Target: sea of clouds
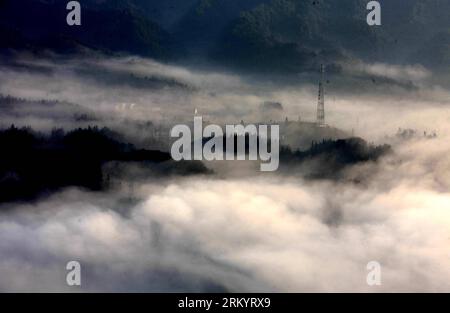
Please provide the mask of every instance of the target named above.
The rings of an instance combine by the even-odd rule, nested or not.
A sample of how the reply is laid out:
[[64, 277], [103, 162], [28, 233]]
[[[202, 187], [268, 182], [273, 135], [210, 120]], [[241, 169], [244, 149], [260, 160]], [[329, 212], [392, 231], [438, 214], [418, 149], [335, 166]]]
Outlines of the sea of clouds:
[[[419, 138], [394, 144], [394, 152], [375, 164], [364, 164], [348, 169], [349, 177], [354, 172], [371, 173], [364, 185], [340, 181], [308, 181], [292, 175], [212, 176], [148, 179], [136, 185], [128, 176], [114, 191], [97, 193], [71, 188], [32, 203], [2, 204], [0, 211], [0, 291], [231, 291], [235, 292], [282, 291], [290, 292], [331, 291], [450, 291], [450, 183], [448, 90], [440, 86], [421, 81], [418, 91], [364, 94], [350, 92], [328, 95], [329, 123], [342, 128], [356, 130], [357, 134], [374, 141], [388, 141], [399, 127], [438, 132], [439, 137], [432, 140]], [[179, 118], [199, 108], [213, 119], [231, 120], [245, 117], [252, 119], [260, 103], [268, 98], [281, 101], [287, 114], [295, 115], [300, 111], [313, 120], [316, 95], [315, 83], [281, 87], [273, 83], [261, 82], [265, 88], [236, 75], [211, 73], [160, 64], [147, 60], [125, 59], [53, 62], [40, 60], [39, 66], [52, 68], [52, 73], [33, 72], [1, 67], [0, 93], [34, 99], [56, 99], [79, 104], [100, 114], [105, 124], [120, 128], [121, 119]], [[80, 77], [75, 69], [91, 64], [117, 71], [126, 71], [143, 76], [156, 75], [174, 77], [193, 86], [195, 90], [148, 90], [131, 86], [101, 84], [95, 75]], [[49, 117], [44, 120], [18, 114], [2, 116], [2, 123], [16, 122], [44, 129], [60, 126], [49, 111]], [[69, 287], [66, 283], [66, 264], [73, 260], [81, 263], [82, 287]], [[371, 287], [366, 284], [367, 263], [378, 261], [382, 267], [382, 286]], [[411, 68], [396, 68], [385, 74], [392, 78], [412, 72], [415, 80], [426, 80], [431, 73]], [[361, 69], [382, 76], [386, 68], [380, 64]], [[136, 106], [120, 106], [124, 101]]]
[[[449, 291], [450, 233], [450, 163], [447, 157], [448, 143], [421, 140], [398, 147], [396, 154], [385, 158], [380, 164], [363, 165], [376, 167], [377, 173], [364, 186], [341, 182], [319, 181], [314, 182], [274, 175], [249, 178], [232, 178], [200, 177], [161, 181], [150, 180], [131, 189], [125, 187], [110, 193], [97, 194], [75, 189], [70, 189], [33, 204], [8, 205], [2, 208], [0, 223], [0, 291], [225, 291], [242, 292], [273, 291], [277, 292], [336, 291], [390, 292], [395, 291]], [[80, 262], [82, 269], [82, 288], [66, 286], [66, 263], [73, 260]], [[382, 286], [371, 287], [366, 284], [367, 264], [375, 260], [382, 265]]]

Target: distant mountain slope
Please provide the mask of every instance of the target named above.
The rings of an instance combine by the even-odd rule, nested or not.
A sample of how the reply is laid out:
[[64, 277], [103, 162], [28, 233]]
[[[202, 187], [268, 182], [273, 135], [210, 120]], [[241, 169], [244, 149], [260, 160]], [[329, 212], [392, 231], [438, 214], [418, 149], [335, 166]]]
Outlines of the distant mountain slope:
[[269, 3], [261, 5], [254, 9], [243, 13], [228, 29], [216, 52], [217, 57], [237, 63], [241, 66], [247, 64], [255, 68], [264, 66], [267, 70], [291, 71], [295, 72], [312, 68], [317, 68], [317, 64], [324, 60], [333, 61], [351, 56], [376, 58], [385, 38], [383, 33], [367, 25], [365, 7], [367, 2], [362, 0], [330, 1], [273, 0]]
[[369, 169], [365, 170], [363, 176], [357, 172], [351, 175], [346, 170], [354, 166], [363, 164], [369, 162], [376, 162], [384, 156], [392, 152], [391, 146], [386, 145], [376, 146], [369, 144], [361, 138], [347, 138], [349, 139], [331, 140], [324, 140], [318, 143], [313, 143], [309, 149], [304, 151], [293, 151], [287, 147], [282, 147], [280, 154], [280, 170], [288, 173], [292, 175], [300, 175], [303, 177], [313, 179], [339, 179], [350, 180], [357, 183], [363, 182], [370, 173]]
[[[66, 1], [47, 1], [25, 0], [21, 1], [3, 0], [0, 12], [0, 31], [10, 40], [0, 43], [1, 48], [21, 48], [25, 46], [31, 49], [41, 49], [45, 48], [60, 52], [73, 52], [82, 47], [113, 52], [123, 52], [161, 58], [167, 58], [173, 50], [171, 46], [173, 42], [169, 34], [157, 24], [149, 20], [131, 7], [123, 10], [115, 10], [107, 8], [101, 9], [95, 9], [88, 6], [82, 9], [82, 25], [78, 27], [69, 27], [66, 22]], [[14, 40], [17, 36], [21, 36], [22, 40]]]
[[157, 178], [170, 175], [181, 176], [212, 173], [200, 162], [176, 162], [172, 160], [170, 154], [158, 151], [136, 149], [132, 144], [120, 142], [116, 139], [119, 135], [106, 128], [91, 127], [84, 129], [77, 129], [66, 133], [63, 129], [54, 130], [49, 136], [34, 132], [31, 128], [20, 128], [12, 127], [0, 130], [0, 146], [2, 150], [0, 158], [0, 203], [15, 201], [31, 200], [42, 195], [46, 195], [64, 188], [74, 186], [96, 191], [100, 191], [109, 188], [111, 175], [116, 175], [114, 168], [109, 168], [106, 172], [104, 166], [111, 162], [122, 167], [129, 164], [139, 165], [146, 171], [147, 177]]
[[438, 33], [427, 40], [420, 46], [418, 50], [413, 53], [409, 59], [413, 62], [419, 62], [426, 66], [447, 72], [450, 68], [450, 27], [449, 30]]
[[379, 62], [401, 64], [422, 64], [434, 69], [450, 67], [448, 42], [450, 38], [450, 0], [398, 0], [382, 1], [382, 27], [369, 27], [366, 22], [368, 0], [135, 0], [82, 0], [82, 27], [68, 27], [65, 22], [67, 11], [65, 7], [67, 0], [0, 0], [0, 48], [31, 49], [40, 51], [45, 48], [61, 52], [74, 52], [84, 47], [110, 52], [122, 52], [152, 57], [159, 59], [195, 58], [203, 62], [212, 62], [244, 70], [270, 72], [295, 73], [317, 69], [318, 63], [326, 62], [330, 64], [356, 58], [371, 62]]
[[[318, 1], [298, 0], [272, 0], [253, 9], [241, 13], [239, 18], [229, 25], [213, 55], [222, 62], [232, 65], [266, 71], [296, 72], [317, 68], [318, 63], [357, 58], [373, 62], [398, 63], [418, 63], [436, 68], [442, 65], [441, 61], [450, 66], [447, 56], [450, 24], [448, 12], [450, 12], [450, 1], [432, 0], [421, 1], [417, 0], [403, 1], [397, 0], [382, 2], [382, 27], [371, 27], [366, 24], [367, 8], [367, 0]], [[423, 51], [429, 44], [430, 38], [435, 38], [432, 48], [421, 54], [415, 51]], [[430, 62], [435, 56], [439, 59], [435, 62]]]
[[[135, 11], [149, 19], [155, 21], [160, 25], [167, 30], [170, 30], [172, 26], [178, 22], [191, 8], [197, 4], [200, 0], [83, 0], [82, 3], [83, 7], [96, 10], [100, 9], [119, 10], [131, 10]], [[68, 2], [65, 0], [52, 0], [55, 2]]]
[[242, 13], [255, 7], [263, 3], [269, 2], [269, 0], [197, 0], [196, 2], [177, 23], [173, 27], [173, 32], [176, 40], [180, 42], [191, 52], [189, 56], [199, 57], [203, 57], [210, 52], [211, 49], [219, 44], [223, 33], [232, 22], [239, 17]]

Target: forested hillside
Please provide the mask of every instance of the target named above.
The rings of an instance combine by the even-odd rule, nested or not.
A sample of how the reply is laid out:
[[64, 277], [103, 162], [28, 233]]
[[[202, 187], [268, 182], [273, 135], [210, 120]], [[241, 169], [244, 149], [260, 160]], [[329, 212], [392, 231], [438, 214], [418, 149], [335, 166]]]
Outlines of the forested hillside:
[[382, 1], [382, 26], [371, 27], [366, 24], [367, 0], [320, 1], [304, 0], [168, 0], [164, 1], [148, 0], [91, 0], [83, 1], [83, 22], [81, 27], [68, 27], [65, 22], [67, 0], [44, 1], [40, 0], [26, 0], [20, 1], [0, 0], [0, 33], [3, 39], [0, 45], [2, 51], [16, 49], [40, 50], [44, 48], [65, 53], [74, 53], [86, 48], [113, 53], [125, 53], [141, 55], [165, 60], [196, 59], [208, 63], [220, 64], [243, 70], [261, 71], [298, 72], [316, 69], [318, 64], [325, 60], [329, 63], [358, 59], [397, 64], [421, 64], [429, 67], [442, 69], [450, 65], [450, 21], [448, 17], [450, 2], [443, 0]]

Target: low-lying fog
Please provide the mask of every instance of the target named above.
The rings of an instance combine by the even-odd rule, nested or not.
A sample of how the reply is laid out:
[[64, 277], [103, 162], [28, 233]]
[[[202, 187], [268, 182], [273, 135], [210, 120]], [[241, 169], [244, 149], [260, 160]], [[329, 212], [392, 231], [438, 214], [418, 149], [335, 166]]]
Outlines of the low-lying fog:
[[[292, 120], [315, 121], [319, 74], [285, 78], [265, 78], [186, 68], [162, 64], [149, 60], [135, 57], [111, 58], [56, 59], [52, 61], [23, 56], [14, 61], [0, 65], [0, 94], [33, 100], [56, 100], [82, 106], [82, 112], [98, 119], [100, 123], [126, 132], [130, 129], [123, 126], [124, 121], [154, 121], [167, 124], [192, 121], [195, 108], [207, 121], [219, 123], [263, 122], [265, 115], [261, 113], [261, 103], [268, 101], [281, 102], [284, 111], [279, 114], [282, 121], [287, 117]], [[395, 133], [400, 128], [445, 132], [450, 118], [449, 97], [446, 80], [439, 81], [427, 70], [419, 66], [400, 67], [381, 64], [369, 65], [361, 63], [343, 64], [343, 75], [329, 74], [326, 80], [326, 118], [328, 124], [349, 131], [354, 130], [356, 135], [373, 140]], [[76, 108], [69, 110], [66, 106], [58, 110], [57, 106], [38, 115], [37, 109], [27, 107], [10, 112], [1, 112], [1, 125], [8, 126], [12, 123], [47, 130], [57, 127], [76, 127], [80, 125], [69, 120]], [[65, 111], [67, 119], [61, 119]], [[95, 123], [89, 120], [86, 125]]]
[[[449, 91], [434, 82], [433, 74], [422, 68], [413, 66], [407, 68], [360, 64], [346, 69], [346, 78], [333, 76], [327, 84], [327, 123], [369, 140], [393, 145], [393, 152], [376, 163], [363, 164], [346, 169], [349, 176], [355, 171], [369, 174], [365, 184], [326, 180], [309, 180], [285, 174], [242, 176], [215, 175], [152, 179], [136, 184], [128, 176], [112, 191], [95, 193], [71, 188], [32, 203], [2, 204], [0, 217], [0, 291], [225, 291], [240, 292], [279, 291], [297, 292], [310, 291], [450, 291], [450, 191]], [[106, 125], [133, 138], [141, 136], [133, 124], [148, 120], [160, 122], [191, 121], [195, 108], [210, 121], [225, 122], [258, 121], [260, 104], [267, 100], [282, 102], [285, 115], [291, 119], [314, 120], [317, 89], [314, 78], [299, 77], [299, 82], [258, 81], [247, 76], [209, 72], [161, 64], [138, 58], [127, 58], [50, 61], [21, 57], [14, 66], [0, 66], [0, 94], [31, 100], [56, 100], [76, 105], [72, 110], [94, 115], [95, 121], [75, 121], [73, 111], [22, 106], [0, 110], [1, 125], [29, 126], [44, 131], [57, 127], [72, 128], [89, 125]], [[82, 269], [82, 288], [66, 286], [66, 263], [73, 260], [80, 262]], [[367, 264], [375, 260], [382, 265], [382, 286], [371, 287], [366, 284]], [[392, 139], [399, 128], [417, 129], [418, 137], [403, 141]], [[437, 132], [437, 138], [425, 139], [421, 134]]]

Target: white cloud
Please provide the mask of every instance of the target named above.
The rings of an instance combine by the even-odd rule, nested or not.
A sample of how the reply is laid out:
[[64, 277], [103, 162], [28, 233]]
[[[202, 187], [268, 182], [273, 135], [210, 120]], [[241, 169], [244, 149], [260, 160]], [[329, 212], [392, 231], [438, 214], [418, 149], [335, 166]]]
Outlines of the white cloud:
[[[121, 201], [122, 193], [94, 195], [79, 191], [68, 191], [32, 207], [19, 207], [3, 212], [0, 224], [0, 276], [0, 289], [6, 291], [74, 290], [64, 286], [64, 262], [77, 259], [84, 267], [84, 290], [204, 291], [217, 286], [233, 291], [362, 291], [367, 292], [390, 291], [450, 291], [449, 251], [450, 205], [450, 166], [442, 157], [446, 149], [429, 141], [419, 141], [399, 148], [397, 154], [378, 165], [379, 170], [366, 186], [327, 182], [309, 182], [277, 176], [242, 179], [186, 179], [168, 182], [162, 185], [150, 182], [137, 188], [135, 197], [143, 199], [138, 205], [130, 207]], [[367, 263], [374, 260], [382, 264], [382, 287], [370, 287], [366, 285]], [[127, 208], [126, 215], [116, 213]]]
[[[385, 159], [376, 169], [376, 175], [368, 178], [368, 185], [359, 186], [338, 182], [310, 182], [279, 176], [248, 178], [188, 178], [171, 181], [148, 182], [136, 187], [137, 206], [129, 200], [129, 191], [93, 194], [71, 189], [32, 205], [8, 205], [0, 212], [0, 291], [77, 291], [65, 285], [66, 263], [74, 259], [82, 264], [83, 291], [199, 291], [223, 289], [236, 291], [450, 291], [449, 242], [450, 172], [448, 134], [450, 117], [445, 106], [449, 92], [441, 88], [432, 88], [405, 96], [340, 94], [334, 102], [332, 94], [327, 94], [327, 114], [330, 124], [349, 129], [372, 139], [392, 134], [399, 127], [438, 131], [439, 139], [413, 141], [395, 147], [395, 154]], [[122, 114], [138, 119], [172, 118], [179, 115], [191, 116], [195, 106], [203, 113], [224, 120], [254, 118], [254, 110], [262, 101], [270, 99], [282, 101], [287, 115], [296, 117], [304, 112], [313, 119], [316, 100], [316, 86], [285, 87], [271, 86], [262, 91], [260, 86], [254, 86], [233, 75], [203, 73], [144, 60], [117, 59], [98, 61], [97, 65], [141, 75], [168, 75], [192, 83], [201, 89], [192, 95], [164, 90], [156, 92], [123, 86], [105, 86], [79, 78], [75, 70], [87, 62], [59, 65], [49, 64], [57, 73], [50, 75], [16, 72], [2, 68], [0, 92], [25, 97], [62, 99], [81, 104], [116, 118]], [[430, 76], [423, 68], [376, 65], [363, 65], [360, 70], [366, 73], [396, 79], [405, 77], [421, 82]], [[366, 283], [367, 263], [374, 260], [382, 264], [382, 287], [370, 288]], [[28, 117], [22, 122], [40, 126], [59, 126], [49, 117]], [[120, 103], [134, 103], [134, 110], [113, 110]], [[358, 167], [354, 171], [367, 169]]]

